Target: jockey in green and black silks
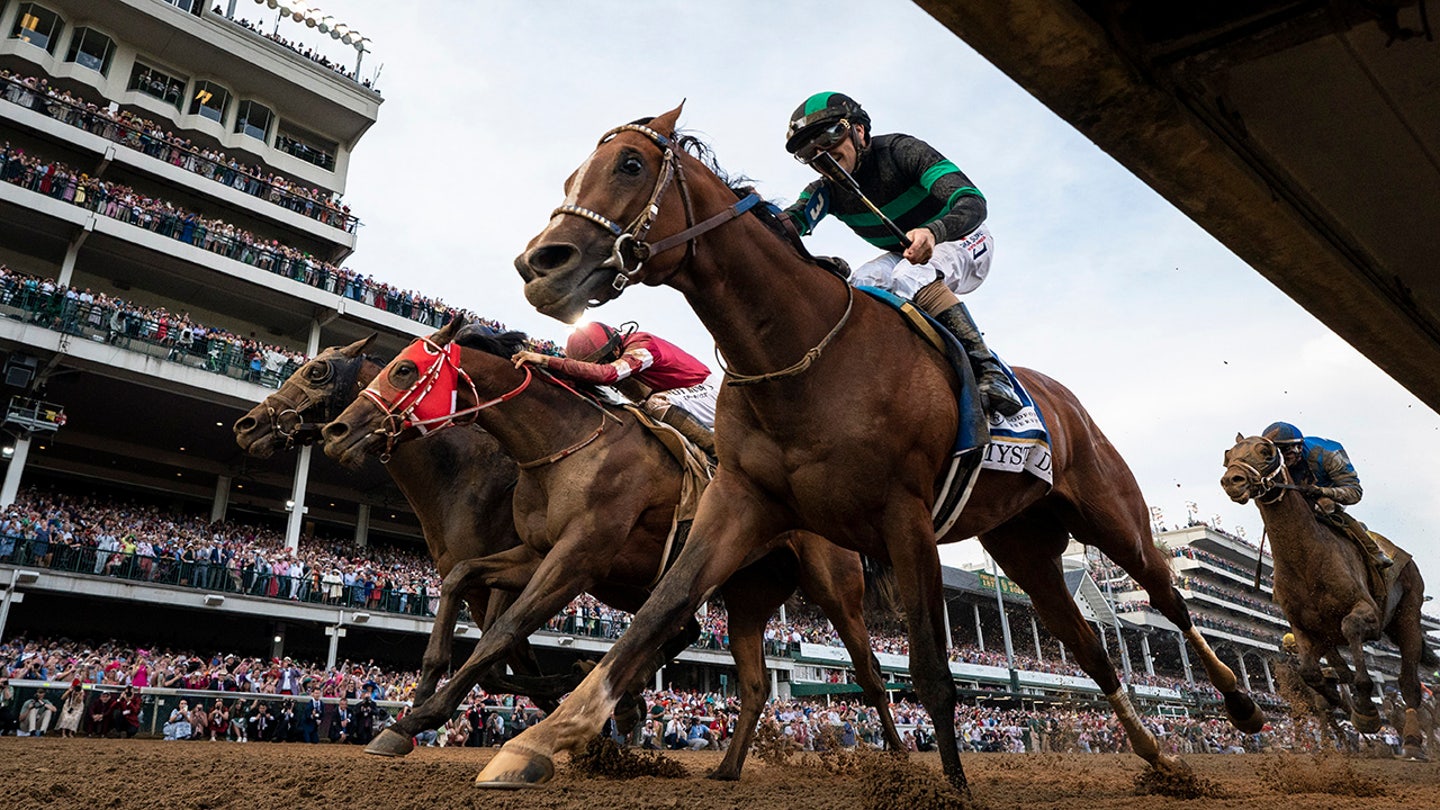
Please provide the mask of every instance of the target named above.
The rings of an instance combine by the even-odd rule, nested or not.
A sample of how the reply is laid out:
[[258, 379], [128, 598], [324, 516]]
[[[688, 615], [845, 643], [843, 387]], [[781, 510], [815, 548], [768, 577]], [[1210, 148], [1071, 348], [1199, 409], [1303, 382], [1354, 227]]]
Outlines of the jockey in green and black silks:
[[786, 150], [807, 165], [826, 152], [855, 179], [862, 193], [902, 230], [911, 243], [907, 248], [855, 193], [824, 176], [805, 187], [798, 200], [783, 212], [782, 218], [802, 236], [811, 234], [822, 219], [832, 214], [856, 234], [884, 252], [855, 270], [850, 281], [857, 286], [874, 286], [913, 301], [956, 335], [971, 359], [987, 410], [1013, 416], [1022, 404], [958, 296], [973, 291], [987, 278], [995, 243], [986, 225], [987, 205], [983, 195], [956, 165], [923, 140], [900, 133], [872, 135], [870, 117], [858, 103], [842, 93], [822, 92], [809, 97], [793, 113], [787, 129]]

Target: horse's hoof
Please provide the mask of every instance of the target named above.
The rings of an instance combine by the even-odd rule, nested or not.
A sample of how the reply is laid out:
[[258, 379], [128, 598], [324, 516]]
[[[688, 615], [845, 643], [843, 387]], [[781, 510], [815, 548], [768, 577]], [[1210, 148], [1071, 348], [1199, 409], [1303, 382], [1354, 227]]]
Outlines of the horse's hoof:
[[490, 761], [475, 779], [475, 787], [485, 789], [517, 789], [535, 787], [551, 780], [555, 771], [553, 761], [547, 756], [523, 747], [510, 745], [502, 748]]
[[1399, 758], [1403, 761], [1412, 762], [1430, 762], [1429, 758], [1424, 752], [1423, 747], [1419, 745], [1405, 744], [1402, 748], [1401, 754]]
[[1244, 733], [1253, 734], [1261, 731], [1265, 723], [1265, 717], [1263, 712], [1249, 696], [1238, 691], [1223, 694], [1227, 713], [1235, 727]]
[[367, 754], [386, 757], [402, 757], [408, 755], [414, 748], [412, 738], [401, 734], [390, 729], [385, 729], [364, 749]]
[[706, 774], [705, 778], [711, 780], [729, 782], [738, 781], [740, 777], [738, 772], [720, 767]]
[[1193, 772], [1191, 766], [1185, 761], [1176, 756], [1161, 753], [1151, 765], [1158, 772], [1167, 776], [1190, 776]]
[[1382, 721], [1378, 713], [1374, 714], [1366, 714], [1352, 711], [1350, 719], [1358, 732], [1364, 734], [1373, 734], [1378, 732], [1382, 725]]

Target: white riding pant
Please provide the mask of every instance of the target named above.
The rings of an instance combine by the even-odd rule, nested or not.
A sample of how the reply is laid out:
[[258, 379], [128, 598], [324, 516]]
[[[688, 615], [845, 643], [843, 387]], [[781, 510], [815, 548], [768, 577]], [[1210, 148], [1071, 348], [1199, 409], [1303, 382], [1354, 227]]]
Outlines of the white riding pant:
[[945, 242], [936, 245], [929, 261], [923, 264], [914, 264], [903, 259], [900, 252], [887, 252], [862, 265], [852, 273], [851, 283], [856, 286], [871, 286], [886, 290], [906, 300], [912, 300], [916, 292], [937, 279], [937, 274], [955, 294], [963, 295], [977, 289], [987, 276], [994, 249], [994, 240], [987, 227], [983, 225], [962, 240]]
[[670, 405], [678, 405], [697, 419], [710, 429], [714, 429], [717, 389], [708, 382], [689, 387], [673, 389], [654, 393], [646, 401], [647, 412], [660, 413]]

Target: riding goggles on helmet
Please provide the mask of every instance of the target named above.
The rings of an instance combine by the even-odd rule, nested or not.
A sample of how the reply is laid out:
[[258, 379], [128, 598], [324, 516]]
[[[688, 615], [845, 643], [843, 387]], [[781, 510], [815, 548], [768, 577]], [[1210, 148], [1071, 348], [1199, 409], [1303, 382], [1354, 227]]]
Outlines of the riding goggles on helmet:
[[793, 156], [803, 164], [809, 164], [823, 153], [828, 152], [843, 142], [848, 135], [851, 128], [849, 120], [843, 118], [821, 130], [812, 138], [797, 148]]

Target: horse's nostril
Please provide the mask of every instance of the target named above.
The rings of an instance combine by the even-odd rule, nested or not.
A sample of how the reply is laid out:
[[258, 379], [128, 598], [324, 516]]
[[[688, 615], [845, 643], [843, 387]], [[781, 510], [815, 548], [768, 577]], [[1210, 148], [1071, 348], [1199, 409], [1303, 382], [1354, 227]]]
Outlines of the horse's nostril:
[[257, 421], [254, 417], [247, 416], [241, 418], [234, 424], [233, 429], [235, 433], [246, 433], [252, 430], [256, 427]]
[[343, 438], [349, 433], [349, 427], [343, 423], [339, 422], [331, 422], [324, 427], [321, 432], [325, 439], [328, 441], [338, 440]]
[[534, 271], [541, 273], [551, 272], [569, 268], [579, 260], [580, 252], [575, 246], [564, 243], [539, 246], [529, 251], [525, 258], [526, 264]]

